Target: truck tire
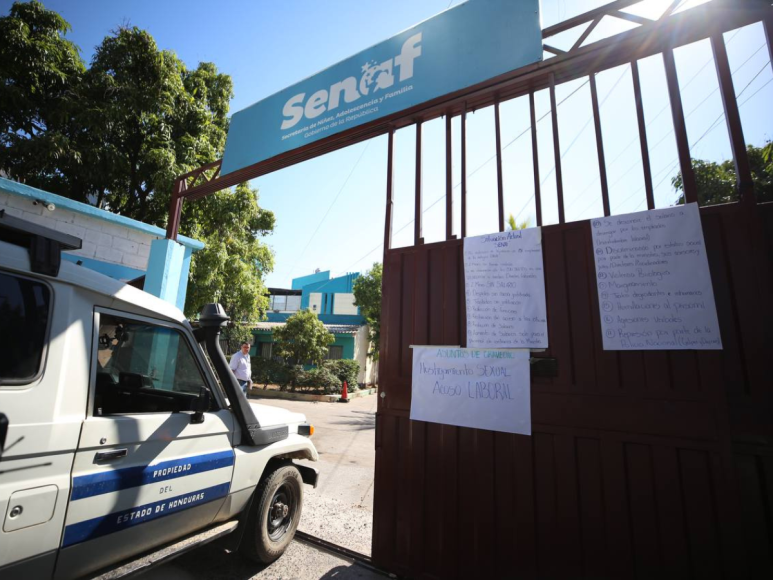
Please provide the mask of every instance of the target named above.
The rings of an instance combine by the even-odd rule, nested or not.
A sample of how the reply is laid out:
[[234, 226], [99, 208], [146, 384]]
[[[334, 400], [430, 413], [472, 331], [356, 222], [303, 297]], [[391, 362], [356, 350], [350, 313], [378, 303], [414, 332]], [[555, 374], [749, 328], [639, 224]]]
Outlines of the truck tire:
[[269, 564], [281, 556], [293, 538], [299, 523], [302, 511], [303, 485], [301, 474], [292, 464], [284, 464], [265, 474], [256, 490], [247, 520], [244, 537], [241, 546], [241, 551], [246, 557], [262, 563]]

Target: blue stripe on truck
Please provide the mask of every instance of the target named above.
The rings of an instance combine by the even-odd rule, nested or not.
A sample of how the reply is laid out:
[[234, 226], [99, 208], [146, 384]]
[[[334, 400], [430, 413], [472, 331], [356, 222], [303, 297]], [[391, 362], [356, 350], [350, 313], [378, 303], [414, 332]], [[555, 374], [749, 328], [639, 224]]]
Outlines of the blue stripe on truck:
[[187, 493], [182, 495], [156, 502], [133, 507], [127, 510], [112, 513], [66, 526], [62, 546], [66, 547], [129, 528], [186, 509], [224, 497], [230, 492], [230, 482]]
[[131, 467], [75, 477], [73, 483], [71, 501], [77, 500], [140, 486], [147, 484], [186, 476], [234, 465], [234, 454], [232, 450], [225, 451], [167, 461], [152, 465]]

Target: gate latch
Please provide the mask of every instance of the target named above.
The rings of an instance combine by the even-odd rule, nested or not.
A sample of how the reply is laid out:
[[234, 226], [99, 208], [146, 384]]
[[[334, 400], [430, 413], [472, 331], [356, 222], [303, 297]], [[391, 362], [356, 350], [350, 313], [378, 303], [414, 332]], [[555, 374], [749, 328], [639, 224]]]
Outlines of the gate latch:
[[530, 362], [531, 377], [534, 378], [540, 377], [545, 378], [554, 378], [558, 376], [558, 361], [556, 358], [538, 357], [531, 357]]

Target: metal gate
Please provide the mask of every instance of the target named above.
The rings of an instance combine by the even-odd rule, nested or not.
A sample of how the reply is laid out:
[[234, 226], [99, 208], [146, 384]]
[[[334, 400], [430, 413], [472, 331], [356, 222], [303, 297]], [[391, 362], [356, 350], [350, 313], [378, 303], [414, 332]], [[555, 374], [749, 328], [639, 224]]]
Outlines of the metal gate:
[[[580, 49], [588, 30], [568, 54], [548, 46], [558, 57], [524, 69], [495, 86], [445, 105], [447, 139], [446, 162], [450, 167], [450, 117], [460, 114], [463, 139], [466, 110], [488, 104], [495, 106], [500, 231], [504, 229], [499, 104], [504, 99], [529, 94], [534, 128], [534, 91], [550, 89], [560, 224], [542, 227], [550, 348], [534, 356], [558, 359], [558, 376], [532, 378], [532, 437], [410, 421], [412, 345], [466, 345], [462, 241], [452, 236], [451, 180], [447, 173], [446, 242], [423, 244], [420, 168], [416, 177], [414, 246], [385, 250], [380, 368], [381, 390], [377, 419], [373, 560], [383, 567], [415, 578], [773, 578], [773, 339], [771, 264], [773, 245], [773, 204], [757, 205], [722, 32], [763, 20], [770, 52], [771, 8], [716, 2], [643, 25], [638, 29]], [[594, 73], [628, 62], [632, 66], [648, 207], [654, 207], [637, 59], [662, 52], [686, 199], [696, 201], [696, 191], [672, 48], [703, 38], [710, 38], [737, 170], [740, 202], [700, 209], [724, 347], [722, 351], [603, 351], [589, 221], [565, 223], [554, 85], [585, 76], [590, 78], [605, 216], [610, 212]], [[546, 38], [585, 22], [594, 27], [602, 17], [634, 2], [618, 2], [543, 31]], [[390, 248], [392, 224], [392, 163], [396, 122], [390, 127], [385, 248]], [[417, 125], [417, 156], [421, 156], [421, 122], [438, 115], [438, 110], [406, 120]], [[541, 226], [538, 163], [534, 158], [537, 219]], [[467, 207], [462, 183], [462, 217]]]
[[[773, 204], [757, 204], [723, 33], [760, 21], [765, 31], [767, 54], [773, 57], [773, 14], [769, 0], [715, 0], [678, 14], [676, 0], [656, 22], [621, 10], [642, 0], [620, 0], [543, 30], [545, 40], [583, 24], [586, 28], [567, 52], [544, 43], [556, 56], [389, 117], [385, 117], [220, 177], [220, 160], [178, 177], [171, 202], [167, 236], [176, 239], [182, 203], [379, 135], [389, 134], [380, 377], [382, 395], [377, 413], [373, 561], [387, 570], [423, 578], [773, 578], [773, 335]], [[653, 183], [637, 60], [662, 54], [686, 202], [698, 200], [673, 51], [675, 47], [710, 38], [738, 182], [739, 202], [700, 209], [723, 342], [722, 351], [602, 351], [589, 223], [583, 220], [566, 224], [555, 86], [584, 77], [590, 86], [604, 215], [611, 214], [595, 74], [626, 63], [631, 67], [647, 208], [654, 208]], [[465, 113], [494, 105], [499, 229], [505, 228], [499, 103], [529, 95], [537, 225], [543, 226], [534, 93], [549, 89], [559, 224], [542, 228], [550, 346], [541, 356], [558, 360], [557, 377], [532, 377], [533, 437], [410, 421], [411, 344], [466, 345], [462, 241], [452, 234], [451, 119], [461, 117], [461, 238], [466, 235]], [[445, 116], [446, 144], [445, 242], [424, 245], [422, 235], [421, 123]], [[394, 133], [397, 129], [416, 124], [417, 155], [413, 247], [392, 249]], [[600, 41], [584, 44], [595, 27], [606, 17], [629, 20], [640, 27]]]

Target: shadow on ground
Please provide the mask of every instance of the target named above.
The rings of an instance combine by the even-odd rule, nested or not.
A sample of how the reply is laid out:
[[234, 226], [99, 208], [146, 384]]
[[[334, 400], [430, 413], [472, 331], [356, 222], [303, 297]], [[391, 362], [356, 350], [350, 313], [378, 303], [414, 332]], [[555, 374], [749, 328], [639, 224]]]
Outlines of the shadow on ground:
[[258, 564], [236, 553], [229, 553], [216, 544], [204, 546], [180, 557], [166, 565], [150, 571], [140, 576], [140, 580], [237, 580], [309, 579], [368, 580], [384, 577], [352, 562], [299, 542], [293, 542], [282, 557], [270, 565]]

